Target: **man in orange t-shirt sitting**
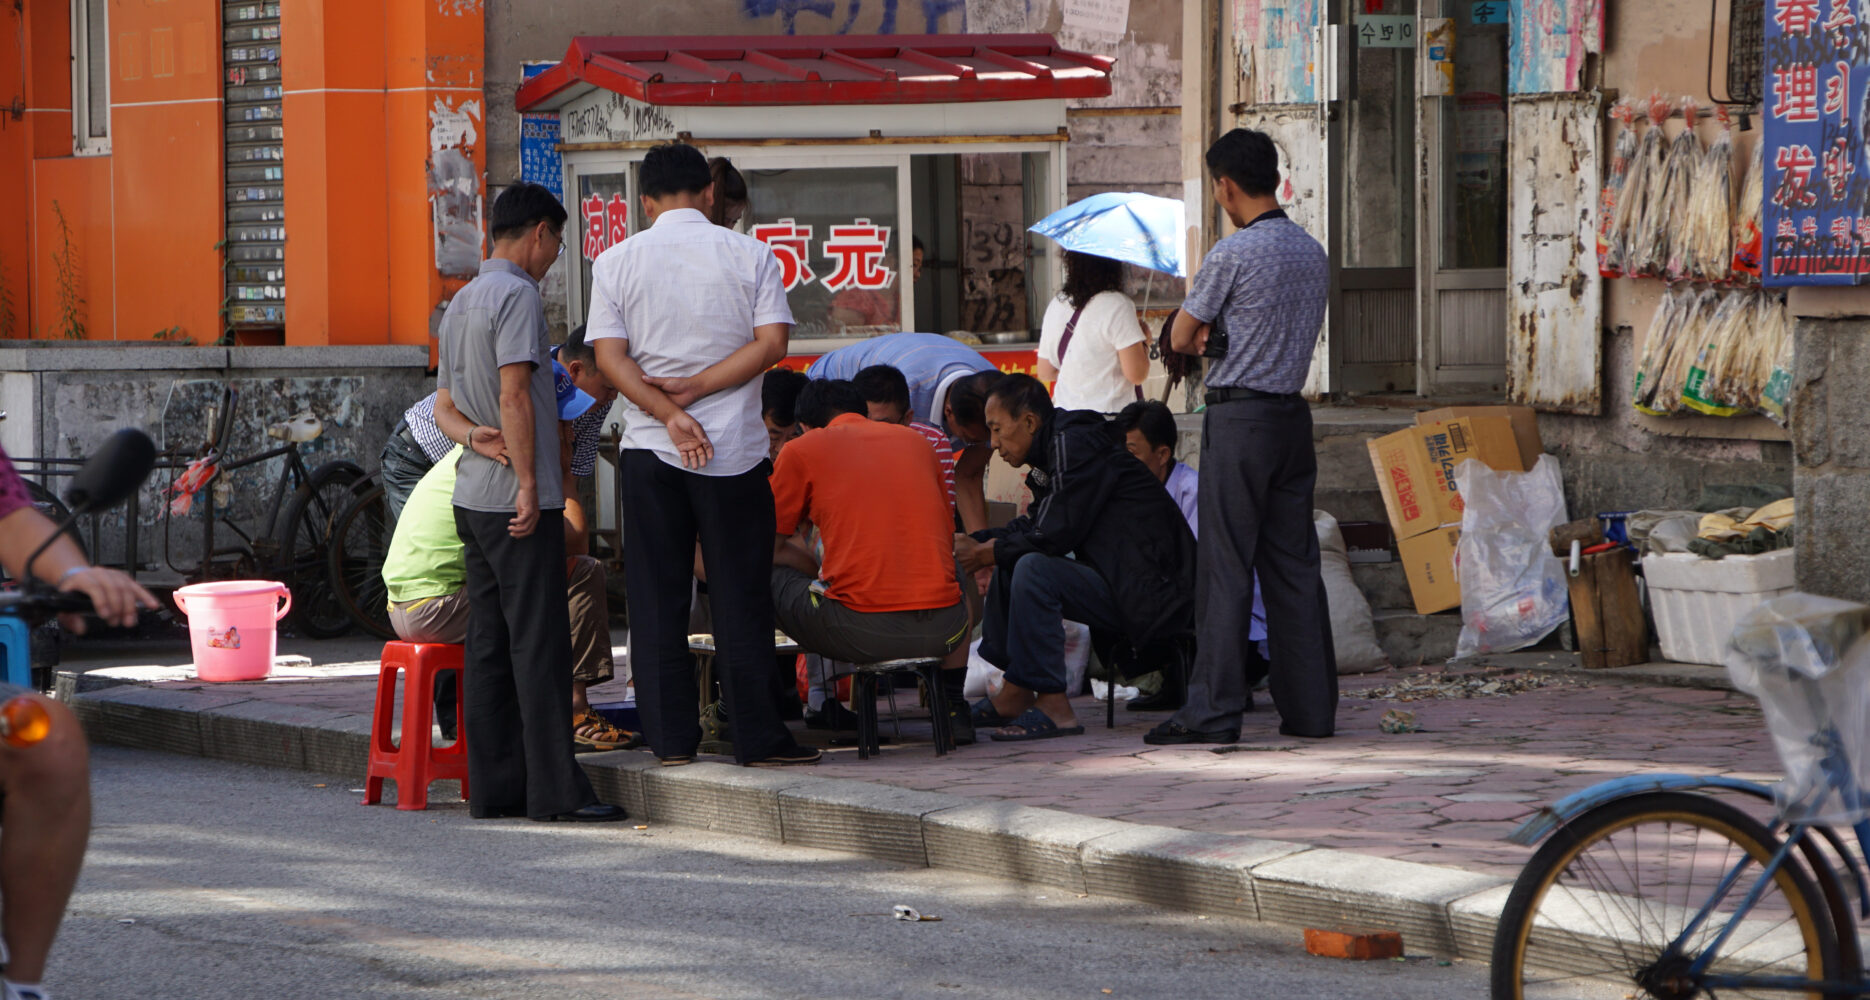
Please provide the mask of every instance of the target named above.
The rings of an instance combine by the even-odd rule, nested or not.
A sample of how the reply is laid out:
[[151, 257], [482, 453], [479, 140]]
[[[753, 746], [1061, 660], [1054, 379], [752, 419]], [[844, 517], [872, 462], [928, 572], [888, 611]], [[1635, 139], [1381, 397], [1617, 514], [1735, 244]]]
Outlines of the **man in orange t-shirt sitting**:
[[[772, 584], [775, 619], [781, 629], [806, 649], [828, 659], [859, 663], [918, 657], [943, 657], [960, 646], [969, 632], [969, 615], [956, 579], [952, 513], [944, 501], [937, 459], [925, 439], [906, 427], [869, 421], [865, 401], [850, 383], [821, 381], [805, 388], [797, 405], [802, 424], [819, 424], [807, 410], [824, 406], [823, 424], [788, 443], [780, 453], [770, 481], [775, 499], [777, 540]], [[823, 560], [790, 538], [806, 518], [817, 528]]]

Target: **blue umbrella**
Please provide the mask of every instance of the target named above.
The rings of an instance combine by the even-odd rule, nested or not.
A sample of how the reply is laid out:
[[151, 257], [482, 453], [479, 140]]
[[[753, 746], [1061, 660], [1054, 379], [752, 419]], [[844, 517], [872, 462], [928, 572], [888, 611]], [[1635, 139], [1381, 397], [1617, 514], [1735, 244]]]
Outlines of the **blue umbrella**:
[[1052, 239], [1063, 249], [1113, 259], [1179, 277], [1185, 276], [1185, 215], [1182, 201], [1136, 192], [1112, 192], [1090, 196], [1051, 214], [1031, 227], [1030, 231]]

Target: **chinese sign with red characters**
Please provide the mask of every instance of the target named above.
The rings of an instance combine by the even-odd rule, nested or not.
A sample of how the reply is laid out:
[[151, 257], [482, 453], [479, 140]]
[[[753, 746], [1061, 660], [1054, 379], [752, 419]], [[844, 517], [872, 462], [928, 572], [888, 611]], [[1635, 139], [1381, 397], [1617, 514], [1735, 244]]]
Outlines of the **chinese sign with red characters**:
[[587, 262], [593, 260], [606, 249], [622, 241], [628, 234], [629, 205], [622, 193], [612, 193], [607, 200], [601, 193], [593, 192], [580, 201], [580, 211], [582, 222], [582, 255]]
[[1866, 159], [1866, 83], [1870, 83], [1870, 35], [1860, 23], [1857, 0], [1766, 0], [1765, 28], [1764, 221], [1766, 248], [1761, 277], [1768, 286], [1862, 283], [1870, 273], [1870, 166]]
[[830, 225], [828, 235], [820, 245], [821, 253], [818, 258], [826, 262], [822, 273], [814, 268], [812, 248], [815, 227], [798, 224], [793, 218], [782, 218], [773, 223], [754, 225], [750, 234], [770, 245], [780, 265], [787, 292], [818, 281], [827, 290], [835, 292], [849, 288], [881, 290], [892, 286], [895, 272], [884, 264], [889, 251], [891, 227], [872, 224], [870, 220], [861, 218], [848, 225]]

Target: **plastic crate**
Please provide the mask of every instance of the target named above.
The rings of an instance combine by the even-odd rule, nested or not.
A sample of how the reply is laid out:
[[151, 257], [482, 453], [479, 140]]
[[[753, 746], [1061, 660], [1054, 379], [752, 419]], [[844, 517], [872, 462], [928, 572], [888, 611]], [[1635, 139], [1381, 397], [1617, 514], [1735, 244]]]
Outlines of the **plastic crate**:
[[1743, 615], [1767, 601], [1795, 590], [1794, 551], [1787, 549], [1756, 555], [1731, 556], [1713, 561], [1688, 552], [1645, 556], [1643, 570], [1662, 654], [1668, 660], [1687, 663], [1721, 665], [1734, 624]]

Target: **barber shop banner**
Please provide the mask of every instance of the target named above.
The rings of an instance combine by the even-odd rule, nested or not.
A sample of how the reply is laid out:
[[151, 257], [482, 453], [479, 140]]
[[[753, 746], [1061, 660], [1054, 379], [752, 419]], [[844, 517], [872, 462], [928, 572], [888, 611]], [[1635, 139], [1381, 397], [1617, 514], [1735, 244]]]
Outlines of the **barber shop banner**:
[[1870, 272], [1870, 164], [1866, 164], [1867, 129], [1866, 83], [1870, 81], [1870, 36], [1860, 22], [1857, 0], [1767, 0], [1764, 49], [1765, 90], [1763, 243], [1762, 282], [1768, 286], [1860, 284]]

